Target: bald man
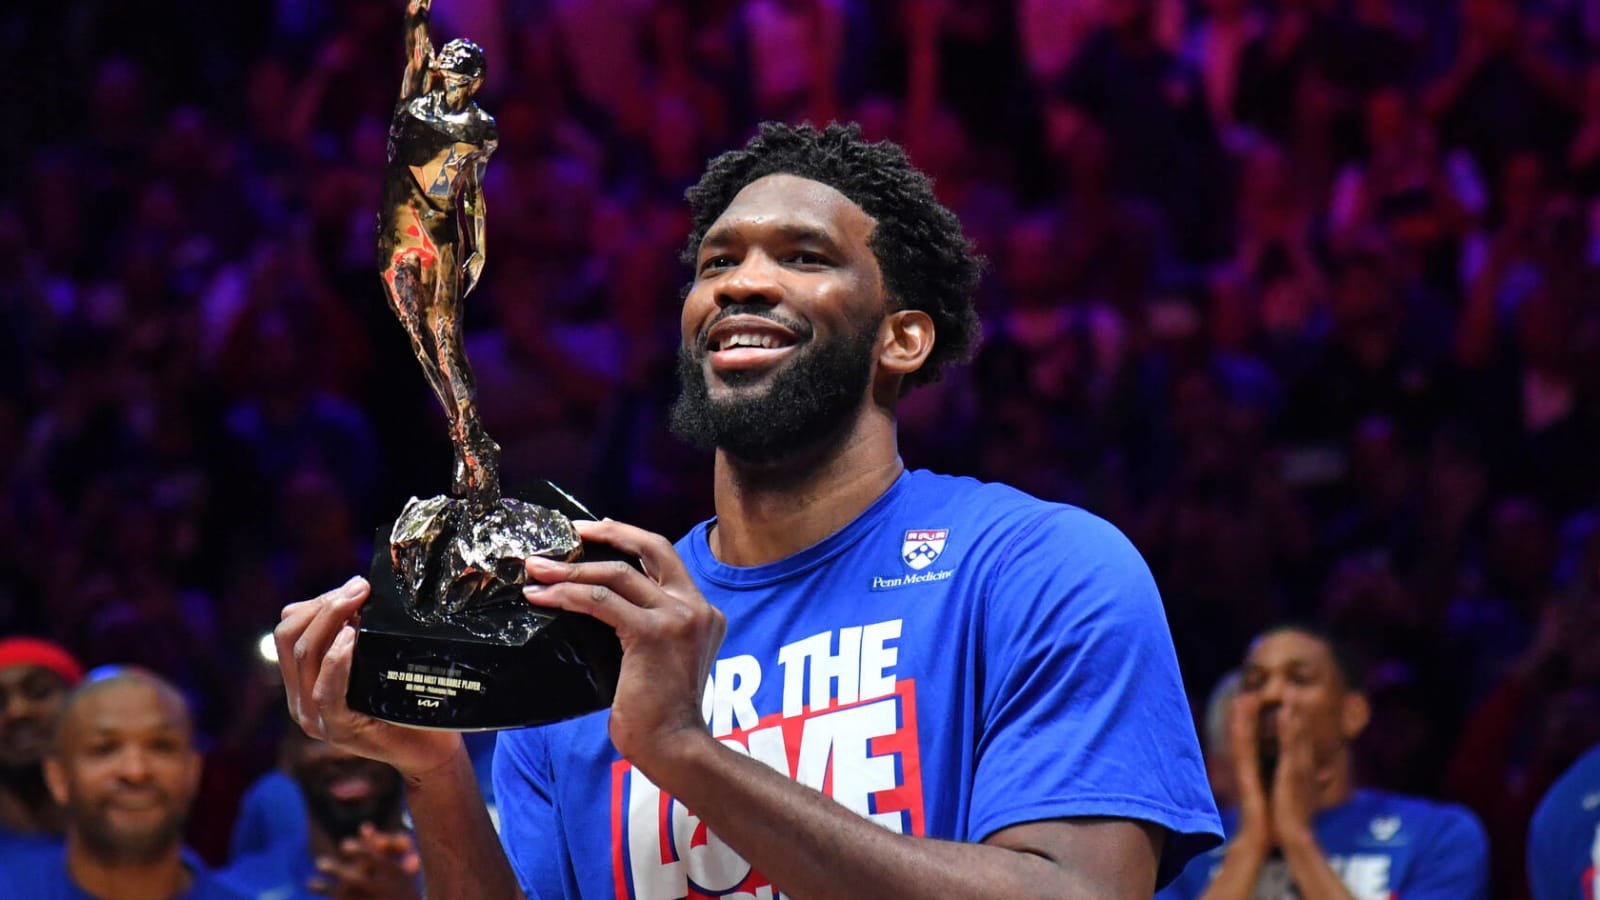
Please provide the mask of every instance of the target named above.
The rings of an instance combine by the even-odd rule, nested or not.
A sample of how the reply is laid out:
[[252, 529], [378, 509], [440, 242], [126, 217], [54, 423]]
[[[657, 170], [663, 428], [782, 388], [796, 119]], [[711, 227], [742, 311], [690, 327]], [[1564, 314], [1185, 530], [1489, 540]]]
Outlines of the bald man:
[[105, 900], [235, 900], [242, 896], [215, 881], [200, 863], [180, 847], [183, 826], [199, 782], [200, 757], [193, 744], [192, 724], [186, 701], [172, 685], [147, 672], [126, 672], [82, 685], [67, 698], [43, 770], [51, 794], [65, 812], [66, 846], [26, 857], [0, 873], [0, 896]]

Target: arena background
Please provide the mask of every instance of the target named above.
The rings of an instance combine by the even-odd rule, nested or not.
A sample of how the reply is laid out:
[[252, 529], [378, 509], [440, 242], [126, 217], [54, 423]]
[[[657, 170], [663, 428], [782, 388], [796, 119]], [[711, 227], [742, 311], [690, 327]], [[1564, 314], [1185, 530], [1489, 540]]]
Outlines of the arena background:
[[[1255, 630], [1286, 616], [1315, 620], [1350, 642], [1365, 663], [1377, 712], [1358, 757], [1364, 784], [1466, 801], [1490, 827], [1498, 896], [1519, 896], [1527, 815], [1553, 777], [1600, 737], [1600, 7], [1596, 0], [901, 0], [437, 0], [436, 34], [469, 36], [486, 47], [490, 77], [479, 102], [498, 118], [503, 142], [488, 171], [489, 258], [483, 286], [469, 301], [470, 356], [509, 484], [551, 477], [607, 513], [676, 536], [709, 512], [709, 460], [666, 435], [686, 218], [681, 196], [709, 155], [741, 144], [759, 119], [859, 121], [867, 134], [903, 141], [990, 262], [981, 300], [987, 338], [973, 365], [905, 401], [901, 444], [907, 464], [1004, 481], [1105, 515], [1133, 537], [1156, 573], [1196, 711]], [[0, 14], [0, 513], [0, 632], [51, 635], [93, 664], [144, 664], [183, 684], [199, 712], [209, 764], [191, 841], [219, 861], [240, 791], [272, 764], [282, 693], [255, 648], [283, 604], [335, 586], [365, 566], [373, 530], [407, 499], [449, 487], [445, 427], [375, 275], [372, 231], [388, 118], [402, 70], [401, 0], [21, 1]]]

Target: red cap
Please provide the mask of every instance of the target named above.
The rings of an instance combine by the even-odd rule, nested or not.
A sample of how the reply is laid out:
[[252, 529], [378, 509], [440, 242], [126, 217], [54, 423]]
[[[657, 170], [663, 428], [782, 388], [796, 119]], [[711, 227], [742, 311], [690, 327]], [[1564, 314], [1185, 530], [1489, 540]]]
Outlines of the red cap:
[[20, 665], [38, 666], [54, 672], [66, 681], [69, 687], [76, 686], [84, 677], [83, 668], [69, 652], [57, 644], [42, 639], [25, 637], [0, 638], [0, 670]]

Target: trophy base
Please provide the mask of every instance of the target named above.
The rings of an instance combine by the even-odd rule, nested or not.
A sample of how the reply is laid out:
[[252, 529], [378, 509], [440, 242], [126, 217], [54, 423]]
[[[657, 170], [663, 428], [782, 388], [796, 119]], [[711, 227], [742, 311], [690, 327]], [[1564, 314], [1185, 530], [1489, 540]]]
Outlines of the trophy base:
[[[435, 730], [482, 731], [521, 727], [563, 720], [606, 708], [613, 698], [623, 653], [612, 628], [589, 616], [559, 610], [531, 608], [515, 586], [500, 590], [469, 617], [471, 626], [447, 619], [422, 623], [411, 614], [396, 577], [389, 542], [390, 528], [377, 534], [369, 580], [373, 590], [359, 617], [347, 702], [353, 710], [395, 724]], [[551, 493], [531, 501], [572, 518], [595, 518], [572, 498], [550, 485]], [[624, 558], [606, 546], [584, 545], [584, 560]], [[498, 616], [516, 619], [517, 626], [497, 635], [482, 626]]]

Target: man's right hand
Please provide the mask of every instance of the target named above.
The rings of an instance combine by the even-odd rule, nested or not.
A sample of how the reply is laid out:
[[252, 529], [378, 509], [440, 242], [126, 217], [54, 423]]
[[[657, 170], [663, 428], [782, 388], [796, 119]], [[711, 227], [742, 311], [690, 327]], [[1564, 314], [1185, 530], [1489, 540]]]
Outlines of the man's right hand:
[[286, 605], [274, 635], [290, 713], [307, 734], [358, 755], [390, 764], [411, 782], [449, 763], [456, 754], [465, 752], [461, 737], [457, 733], [404, 728], [355, 712], [345, 703], [356, 636], [352, 620], [371, 592], [366, 580], [356, 576], [339, 588], [310, 600]]
[[1262, 778], [1260, 758], [1260, 716], [1262, 704], [1259, 695], [1242, 690], [1231, 702], [1230, 717], [1230, 748], [1234, 761], [1239, 813], [1237, 840], [1250, 842], [1264, 853], [1272, 847], [1273, 834], [1267, 790]]

